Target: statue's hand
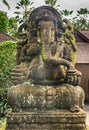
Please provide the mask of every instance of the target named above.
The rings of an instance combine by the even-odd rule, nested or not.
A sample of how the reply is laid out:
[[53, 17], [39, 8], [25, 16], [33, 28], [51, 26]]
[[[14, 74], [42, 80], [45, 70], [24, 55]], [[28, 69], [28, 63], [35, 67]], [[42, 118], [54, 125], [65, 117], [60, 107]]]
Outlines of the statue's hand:
[[28, 76], [27, 77], [28, 72], [27, 68], [20, 68], [19, 64], [18, 66], [15, 66], [17, 67], [13, 69], [11, 73], [11, 78], [14, 84], [20, 84], [26, 81]]
[[79, 73], [79, 71], [75, 69], [76, 70], [68, 70], [67, 72], [66, 79], [66, 83], [76, 86], [76, 85], [80, 85], [81, 81], [81, 77], [82, 75], [80, 71]]

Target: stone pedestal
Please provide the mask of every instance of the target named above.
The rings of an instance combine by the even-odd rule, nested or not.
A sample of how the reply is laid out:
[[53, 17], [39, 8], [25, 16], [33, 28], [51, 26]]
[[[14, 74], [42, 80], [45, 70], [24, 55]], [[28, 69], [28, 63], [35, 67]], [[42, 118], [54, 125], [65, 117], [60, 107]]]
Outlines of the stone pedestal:
[[86, 113], [82, 110], [79, 111], [81, 112], [75, 112], [73, 113], [67, 110], [63, 110], [61, 109], [59, 110], [42, 111], [38, 111], [22, 112], [16, 112], [8, 113], [7, 116], [7, 129], [5, 130], [86, 130], [86, 123], [85, 125], [86, 119]]

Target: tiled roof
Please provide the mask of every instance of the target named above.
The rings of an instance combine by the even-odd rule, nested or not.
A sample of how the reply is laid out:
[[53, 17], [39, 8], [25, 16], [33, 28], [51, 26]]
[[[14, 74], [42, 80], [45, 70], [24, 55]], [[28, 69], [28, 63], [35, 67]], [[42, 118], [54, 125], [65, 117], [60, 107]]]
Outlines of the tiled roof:
[[77, 62], [75, 63], [89, 63], [89, 43], [83, 42], [77, 42], [78, 49], [77, 54]]
[[12, 40], [12, 41], [16, 41], [16, 39], [12, 37], [5, 33], [0, 33], [0, 42]]
[[82, 33], [89, 41], [89, 31], [80, 31], [81, 35]]
[[[89, 31], [83, 31], [75, 30], [75, 36], [77, 41], [81, 42], [82, 41], [89, 42]], [[78, 40], [81, 39], [83, 40]]]

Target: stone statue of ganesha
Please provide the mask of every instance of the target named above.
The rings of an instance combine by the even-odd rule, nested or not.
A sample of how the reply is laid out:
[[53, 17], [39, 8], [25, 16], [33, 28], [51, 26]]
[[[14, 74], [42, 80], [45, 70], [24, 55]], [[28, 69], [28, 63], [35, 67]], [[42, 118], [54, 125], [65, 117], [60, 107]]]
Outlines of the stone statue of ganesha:
[[17, 63], [18, 65], [12, 70], [11, 77], [15, 85], [10, 88], [7, 94], [8, 101], [11, 106], [12, 106], [13, 110], [13, 111], [28, 110], [40, 110], [61, 109], [67, 109], [71, 111], [72, 112], [78, 111], [83, 107], [84, 103], [84, 92], [82, 88], [80, 86], [81, 78], [82, 74], [75, 67], [76, 52], [77, 48], [76, 46], [73, 27], [71, 23], [66, 19], [62, 20], [62, 19], [59, 13], [52, 7], [45, 6], [41, 6], [33, 10], [29, 17], [28, 21], [24, 23], [20, 26], [18, 31], [19, 37], [19, 39], [17, 47]]

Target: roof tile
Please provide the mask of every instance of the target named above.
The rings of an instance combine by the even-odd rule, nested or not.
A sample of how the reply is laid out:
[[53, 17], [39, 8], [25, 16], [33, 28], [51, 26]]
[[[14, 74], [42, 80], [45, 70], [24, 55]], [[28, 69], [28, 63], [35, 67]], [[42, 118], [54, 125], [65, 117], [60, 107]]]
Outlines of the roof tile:
[[78, 49], [77, 54], [77, 59], [76, 63], [89, 63], [89, 43], [81, 42], [77, 42]]
[[0, 33], [0, 42], [12, 40], [12, 41], [16, 41], [16, 39], [12, 37], [5, 33]]

